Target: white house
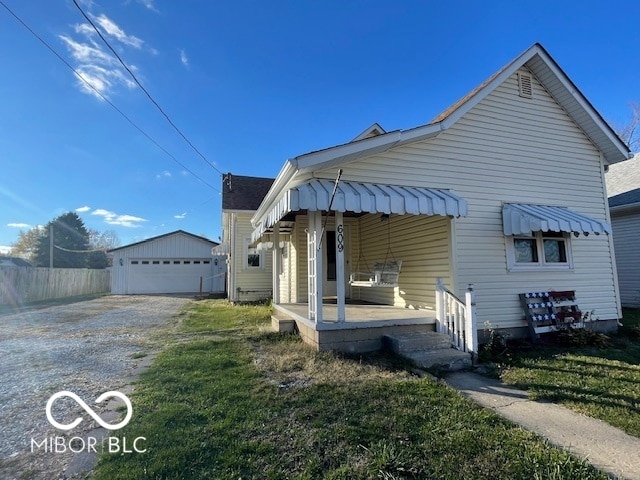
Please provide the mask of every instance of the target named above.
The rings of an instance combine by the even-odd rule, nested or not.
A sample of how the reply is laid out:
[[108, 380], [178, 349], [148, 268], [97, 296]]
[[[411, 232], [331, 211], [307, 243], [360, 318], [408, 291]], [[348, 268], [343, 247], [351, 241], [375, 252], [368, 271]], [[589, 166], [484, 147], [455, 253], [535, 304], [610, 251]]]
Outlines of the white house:
[[613, 196], [609, 200], [618, 274], [620, 293], [620, 299], [623, 306], [640, 308], [640, 302], [640, 187], [630, 191]]
[[181, 230], [172, 232], [139, 242], [116, 248], [109, 251], [113, 256], [113, 265], [111, 269], [111, 294], [198, 293], [225, 292], [225, 258], [212, 256], [212, 250], [218, 243]]
[[225, 255], [227, 259], [228, 297], [231, 302], [253, 301], [272, 298], [273, 284], [272, 255], [251, 242], [251, 236], [252, 230], [251, 219], [273, 182], [272, 178], [266, 178], [234, 175], [229, 173], [223, 176], [222, 193], [222, 243], [213, 251], [217, 254]]
[[[295, 323], [305, 340], [321, 349], [362, 351], [380, 348], [382, 334], [418, 328], [450, 332], [454, 345], [475, 351], [478, 331], [491, 327], [516, 335], [525, 334], [527, 325], [518, 295], [529, 292], [574, 290], [582, 312], [591, 312], [592, 328], [615, 329], [621, 313], [604, 174], [606, 166], [627, 159], [630, 151], [542, 46], [535, 44], [428, 124], [407, 130], [386, 131], [376, 123], [351, 142], [288, 159], [252, 218], [252, 245], [273, 246], [275, 320]], [[368, 302], [366, 309], [352, 304], [356, 300]]]
[[607, 174], [607, 187], [610, 196], [609, 200], [620, 291], [620, 298], [623, 306], [634, 307], [640, 307], [640, 166], [640, 155], [637, 155], [632, 159], [612, 166]]

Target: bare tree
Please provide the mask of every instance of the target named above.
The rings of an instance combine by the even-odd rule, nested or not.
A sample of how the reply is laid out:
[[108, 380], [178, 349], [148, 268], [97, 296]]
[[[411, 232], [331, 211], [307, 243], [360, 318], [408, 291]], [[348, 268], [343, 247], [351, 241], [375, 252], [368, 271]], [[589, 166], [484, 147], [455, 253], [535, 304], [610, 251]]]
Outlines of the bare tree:
[[113, 230], [106, 230], [101, 232], [97, 230], [93, 229], [88, 229], [89, 239], [90, 245], [93, 249], [106, 251], [117, 247], [121, 244], [117, 233]]
[[628, 122], [624, 125], [615, 125], [616, 132], [620, 137], [630, 148], [632, 152], [637, 152], [640, 148], [640, 102], [630, 102], [631, 112]]
[[45, 234], [44, 227], [37, 226], [25, 231], [19, 231], [18, 238], [12, 245], [10, 254], [13, 256], [22, 258], [33, 263], [37, 251], [39, 239]]

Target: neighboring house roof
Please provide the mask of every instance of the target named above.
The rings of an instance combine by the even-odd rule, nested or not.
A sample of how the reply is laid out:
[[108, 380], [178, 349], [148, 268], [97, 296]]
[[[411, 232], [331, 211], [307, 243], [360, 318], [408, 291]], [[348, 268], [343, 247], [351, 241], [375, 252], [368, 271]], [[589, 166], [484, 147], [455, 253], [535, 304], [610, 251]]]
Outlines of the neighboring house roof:
[[269, 212], [283, 190], [295, 186], [296, 182], [304, 181], [304, 175], [320, 169], [338, 167], [348, 162], [386, 151], [399, 146], [438, 136], [442, 132], [450, 128], [468, 112], [520, 69], [524, 67], [530, 71], [602, 153], [607, 164], [612, 164], [626, 160], [629, 156], [629, 149], [540, 44], [536, 43], [515, 59], [497, 72], [471, 92], [439, 115], [429, 124], [406, 130], [396, 130], [368, 137], [369, 128], [351, 142], [298, 156], [286, 162], [280, 172], [252, 220], [255, 226]]
[[29, 267], [34, 266], [29, 262], [21, 258], [17, 257], [0, 257], [0, 266], [6, 266]]
[[215, 242], [204, 237], [200, 236], [181, 230], [177, 230], [172, 232], [154, 237], [138, 242], [115, 248], [107, 251], [110, 253], [118, 251], [139, 245], [162, 239], [162, 238], [178, 234], [183, 234], [191, 237], [198, 240], [210, 243], [213, 246], [217, 246], [219, 242]]
[[632, 190], [640, 188], [640, 154], [636, 154], [633, 158], [610, 166], [608, 171], [605, 176], [607, 187], [607, 191], [610, 198]]
[[233, 175], [229, 173], [223, 177], [222, 210], [240, 210], [255, 211], [259, 206], [275, 180], [272, 178], [266, 178], [245, 176]]
[[638, 188], [619, 194], [609, 198], [609, 208], [618, 207], [634, 204], [638, 204], [640, 208], [640, 186]]

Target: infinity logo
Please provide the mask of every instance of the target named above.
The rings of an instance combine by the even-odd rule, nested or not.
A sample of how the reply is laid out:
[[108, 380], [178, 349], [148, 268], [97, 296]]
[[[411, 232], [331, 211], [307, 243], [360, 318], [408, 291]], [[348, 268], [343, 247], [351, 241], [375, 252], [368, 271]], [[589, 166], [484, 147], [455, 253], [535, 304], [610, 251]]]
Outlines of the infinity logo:
[[107, 398], [116, 397], [122, 400], [127, 405], [127, 413], [125, 419], [119, 423], [112, 425], [103, 421], [81, 398], [74, 393], [69, 391], [60, 391], [49, 398], [46, 407], [46, 414], [49, 421], [54, 427], [63, 430], [70, 430], [76, 427], [84, 418], [78, 417], [72, 422], [66, 425], [58, 422], [52, 417], [51, 408], [56, 399], [63, 397], [70, 397], [77, 403], [102, 427], [109, 430], [116, 430], [122, 428], [130, 421], [133, 411], [131, 403], [127, 396], [117, 391], [109, 391], [104, 393], [97, 398], [95, 403], [99, 404]]

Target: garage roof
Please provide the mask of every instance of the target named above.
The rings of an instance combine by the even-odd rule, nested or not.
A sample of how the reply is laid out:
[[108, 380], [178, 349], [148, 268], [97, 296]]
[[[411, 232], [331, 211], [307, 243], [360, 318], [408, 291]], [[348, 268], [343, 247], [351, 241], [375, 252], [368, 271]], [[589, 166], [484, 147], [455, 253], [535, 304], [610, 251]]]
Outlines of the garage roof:
[[175, 231], [147, 239], [142, 241], [115, 248], [107, 251], [110, 253], [118, 251], [143, 244], [158, 240], [166, 237], [178, 234], [183, 234], [191, 237], [195, 239], [210, 243], [212, 247], [217, 246], [219, 242], [215, 242], [204, 237], [200, 236], [187, 232], [183, 230], [177, 230]]

